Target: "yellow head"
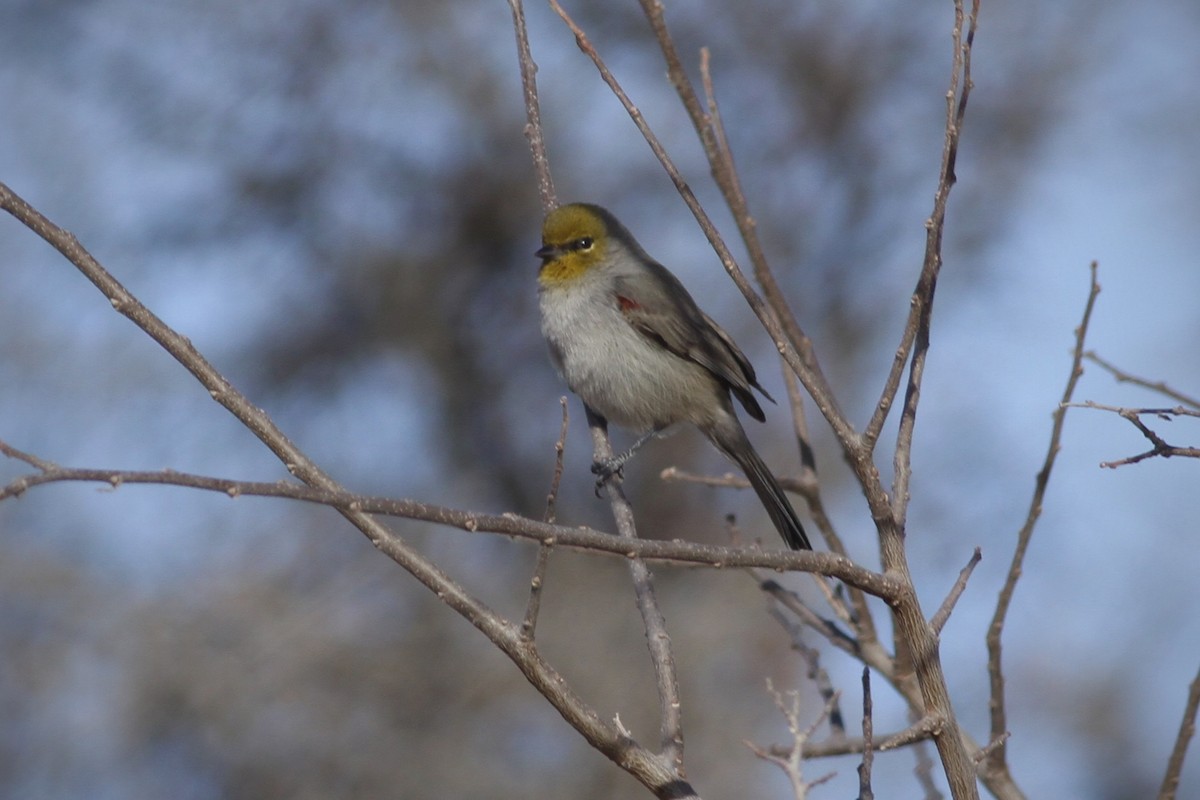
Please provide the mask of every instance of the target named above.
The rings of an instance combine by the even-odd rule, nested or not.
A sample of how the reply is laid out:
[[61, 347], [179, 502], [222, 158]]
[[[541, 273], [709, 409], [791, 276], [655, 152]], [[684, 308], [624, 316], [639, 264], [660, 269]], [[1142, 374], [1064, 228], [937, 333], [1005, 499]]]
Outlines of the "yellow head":
[[594, 267], [603, 264], [612, 244], [611, 234], [623, 230], [609, 212], [598, 206], [582, 203], [574, 203], [557, 207], [545, 217], [542, 232], [542, 247], [535, 253], [543, 261], [539, 274], [539, 282], [545, 285], [553, 285], [576, 279]]

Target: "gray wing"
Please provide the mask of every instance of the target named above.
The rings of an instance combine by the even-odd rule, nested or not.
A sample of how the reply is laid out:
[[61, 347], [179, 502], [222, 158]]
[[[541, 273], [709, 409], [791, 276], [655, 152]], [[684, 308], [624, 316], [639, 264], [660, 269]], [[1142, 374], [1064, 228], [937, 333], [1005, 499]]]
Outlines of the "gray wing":
[[753, 366], [727, 333], [700, 309], [679, 280], [657, 262], [650, 262], [647, 266], [654, 274], [652, 278], [630, 275], [617, 278], [615, 290], [617, 303], [623, 314], [632, 326], [649, 339], [681, 358], [692, 361], [705, 368], [726, 385], [751, 416], [760, 421], [766, 418], [751, 389], [757, 390], [774, 403], [770, 396], [757, 382]]

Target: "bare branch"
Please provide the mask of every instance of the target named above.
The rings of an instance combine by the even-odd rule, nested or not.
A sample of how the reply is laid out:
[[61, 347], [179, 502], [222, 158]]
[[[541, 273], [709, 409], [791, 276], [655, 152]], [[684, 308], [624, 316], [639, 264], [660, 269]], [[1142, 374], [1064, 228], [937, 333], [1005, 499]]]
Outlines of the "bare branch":
[[[629, 564], [639, 610], [642, 616], [656, 679], [660, 705], [660, 721], [661, 755], [682, 777], [683, 771], [683, 748], [682, 709], [676, 672], [665, 620], [657, 603], [650, 571], [643, 559], [630, 558]], [[624, 494], [619, 471], [603, 485], [622, 541], [638, 541], [632, 508]], [[611, 458], [612, 451], [607, 432], [607, 421], [584, 405], [592, 437], [595, 459], [600, 462]]]
[[864, 667], [862, 676], [863, 698], [863, 711], [862, 724], [864, 747], [862, 760], [858, 769], [859, 779], [859, 800], [873, 800], [874, 796], [871, 784], [871, 773], [874, 755], [873, 740], [873, 723], [870, 672], [869, 668]]
[[[834, 738], [821, 742], [805, 742], [802, 756], [807, 759], [848, 755], [863, 754], [867, 743], [861, 736], [851, 738]], [[935, 727], [923, 718], [920, 722], [898, 732], [881, 737], [873, 737], [872, 748], [877, 752], [887, 749], [896, 749], [903, 746], [925, 743], [932, 737]], [[786, 756], [789, 750], [777, 746], [770, 749], [771, 754], [777, 756]], [[883, 741], [887, 746], [877, 743]]]
[[[903, 746], [927, 744], [938, 729], [936, 718], [923, 718], [901, 731], [881, 737], [873, 737], [872, 748], [875, 752], [897, 749]], [[807, 759], [864, 754], [868, 743], [861, 736], [852, 738], [834, 738], [821, 742], [805, 741], [803, 748], [803, 757]], [[778, 758], [787, 758], [791, 749], [774, 745], [768, 752]]]
[[803, 800], [808, 797], [808, 790], [833, 778], [836, 773], [829, 773], [811, 782], [805, 782], [803, 774], [803, 762], [805, 745], [819, 726], [829, 715], [838, 698], [836, 694], [827, 702], [822, 712], [809, 726], [801, 728], [799, 693], [793, 690], [786, 693], [791, 702], [784, 702], [784, 694], [775, 689], [770, 679], [767, 679], [767, 690], [772, 696], [775, 704], [784, 717], [792, 737], [791, 744], [786, 750], [776, 747], [768, 749], [761, 748], [748, 741], [744, 743], [759, 758], [776, 765], [788, 776], [795, 800]]
[[[522, 637], [529, 639], [533, 639], [540, 608], [544, 580], [552, 545], [542, 542], [539, 546], [533, 574], [530, 581], [529, 596], [521, 628]], [[565, 396], [559, 398], [562, 411], [562, 420], [560, 435], [555, 444], [555, 463], [550, 490], [547, 497], [547, 504], [544, 521], [551, 524], [555, 523], [555, 506], [564, 465], [565, 443], [568, 430], [569, 418], [567, 400]]]
[[[61, 467], [53, 462], [15, 448], [0, 440], [0, 454], [26, 463], [47, 474], [61, 471]], [[8, 494], [8, 489], [21, 482], [20, 478], [0, 493], [0, 501], [10, 496], [16, 496], [24, 492], [24, 487], [13, 490], [12, 494]]]
[[527, 601], [526, 610], [521, 627], [521, 636], [527, 640], [533, 640], [540, 608], [546, 570], [553, 546], [544, 543], [539, 546], [534, 569], [529, 586], [529, 596]]
[[1150, 416], [1156, 416], [1169, 422], [1173, 417], [1182, 416], [1200, 419], [1200, 410], [1189, 409], [1182, 406], [1178, 406], [1170, 408], [1160, 407], [1156, 408], [1152, 407], [1139, 408], [1115, 406], [1088, 401], [1065, 403], [1069, 407], [1088, 408], [1112, 412], [1126, 418], [1136, 418], [1143, 415]]
[[544, 521], [551, 524], [556, 523], [556, 506], [558, 493], [564, 468], [565, 445], [569, 426], [569, 417], [568, 402], [566, 396], [560, 396], [560, 403], [562, 414], [562, 421], [560, 429], [560, 433], [555, 445], [555, 464], [552, 476], [550, 491], [547, 496], [547, 503]]
[[894, 749], [918, 741], [935, 737], [944, 726], [946, 720], [935, 714], [929, 714], [919, 720], [908, 728], [892, 736], [880, 743], [877, 749], [883, 751]]
[[1103, 468], [1115, 469], [1121, 466], [1130, 465], [1155, 457], [1162, 457], [1167, 458], [1173, 456], [1200, 458], [1200, 448], [1186, 447], [1178, 447], [1164, 444], [1156, 446], [1150, 450], [1138, 454], [1113, 461], [1106, 461], [1100, 462], [1099, 466]]
[[931, 625], [935, 633], [940, 634], [954, 607], [965, 588], [968, 581], [975, 567], [981, 559], [981, 549], [976, 547], [971, 558], [961, 571], [950, 592], [940, 608], [931, 621]]
[[792, 649], [801, 655], [806, 665], [806, 676], [816, 687], [822, 698], [829, 707], [829, 719], [831, 739], [835, 741], [846, 738], [844, 718], [837, 702], [838, 693], [834, 688], [827, 671], [821, 666], [819, 649], [806, 645], [803, 639], [801, 626], [789, 620], [777, 603], [772, 605], [769, 612], [784, 628], [788, 633]]
[[1087, 401], [1081, 403], [1066, 403], [1065, 406], [1103, 410], [1115, 413], [1130, 422], [1153, 445], [1151, 450], [1139, 454], [1114, 461], [1101, 462], [1100, 467], [1113, 468], [1142, 461], [1154, 457], [1168, 458], [1174, 456], [1200, 458], [1200, 448], [1170, 445], [1140, 419], [1142, 415], [1153, 416], [1168, 421], [1177, 416], [1184, 416], [1200, 418], [1200, 410], [1194, 410], [1178, 406], [1174, 408], [1137, 408], [1119, 407]]
[[[1070, 371], [1060, 403], [1054, 412], [1051, 434], [1043, 465], [1037, 476], [1026, 519], [1019, 533], [1016, 547], [986, 638], [989, 655], [988, 666], [990, 689], [991, 741], [999, 740], [1008, 730], [1002, 666], [1002, 635], [1007, 615], [1035, 527], [1041, 513], [1044, 498], [1059, 450], [1067, 409], [1083, 371], [1082, 363], [1087, 331], [1100, 289], [1097, 277], [1098, 265], [1093, 261], [1090, 267], [1090, 287], [1081, 322], [1075, 331], [1075, 343]], [[982, 769], [986, 779], [1011, 784], [1012, 778], [1006, 760], [1006, 748], [1002, 741], [983, 762]]]
[[975, 754], [974, 758], [977, 763], [982, 762], [992, 752], [998, 747], [1005, 743], [1011, 737], [1011, 733], [1006, 731], [998, 737], [993, 740]]
[[[937, 277], [942, 263], [941, 249], [947, 203], [951, 189], [956, 181], [955, 164], [966, 106], [973, 83], [970, 72], [972, 47], [979, 13], [979, 0], [973, 0], [964, 39], [964, 10], [962, 0], [955, 0], [954, 57], [950, 86], [946, 96], [947, 110], [942, 160], [932, 214], [926, 222], [927, 235], [924, 262], [918, 283], [913, 295], [909, 315], [878, 403], [864, 431], [863, 439], [871, 449], [877, 441], [895, 398], [904, 364], [915, 341], [918, 349], [914, 356], [905, 408], [910, 419], [906, 424], [902, 422], [900, 440], [911, 439], [912, 416], [915, 412], [924, 357], [920, 352], [928, 349], [928, 330]], [[907, 503], [896, 497], [893, 502]]]
[[[702, 475], [686, 471], [672, 466], [663, 469], [659, 475], [660, 480], [688, 483], [717, 488], [726, 488], [749, 489], [750, 485], [747, 479], [732, 472], [727, 472], [718, 476]], [[787, 488], [791, 488], [791, 482], [785, 478], [781, 478], [779, 482]]]
[[512, 13], [527, 121], [524, 132], [530, 148], [543, 211], [548, 212], [558, 205], [546, 150], [540, 116], [540, 106], [536, 82], [537, 65], [532, 58], [528, 37], [522, 0], [508, 0]]
[[1197, 712], [1200, 707], [1200, 671], [1190, 684], [1187, 701], [1179, 729], [1158, 796], [1158, 800], [1174, 800], [1181, 777], [1184, 762], [1189, 744], [1196, 731]]
[[1085, 359], [1095, 363], [1107, 371], [1120, 383], [1130, 383], [1157, 392], [1200, 411], [1200, 400], [1173, 389], [1163, 381], [1152, 381], [1129, 374], [1102, 358], [1093, 351], [1088, 350], [1084, 355]]
[[[97, 482], [113, 488], [128, 484], [155, 484], [179, 486], [220, 493], [235, 498], [242, 496], [276, 497], [315, 503], [341, 510], [426, 521], [474, 533], [497, 534], [623, 558], [636, 558], [684, 565], [729, 568], [757, 567], [781, 571], [810, 571], [832, 576], [886, 599], [898, 590], [892, 579], [861, 567], [838, 555], [811, 551], [763, 550], [741, 547], [725, 547], [691, 542], [648, 540], [623, 541], [607, 532], [581, 527], [575, 528], [549, 524], [514, 514], [488, 514], [460, 510], [407, 499], [398, 499], [319, 489], [285, 481], [273, 482], [241, 481], [174, 471], [133, 471], [81, 468], [55, 468], [48, 471], [21, 476], [0, 489], [0, 502], [14, 498], [37, 486], [63, 482]], [[0, 441], [0, 453], [14, 457], [20, 452]]]
[[[971, 56], [979, 9], [979, 0], [974, 0], [964, 29], [964, 9], [962, 0], [955, 0], [954, 55], [950, 85], [946, 95], [947, 110], [942, 160], [932, 213], [926, 224], [927, 232], [924, 262], [912, 298], [909, 317], [896, 356], [912, 347], [912, 359], [894, 455], [893, 512], [899, 528], [903, 529], [908, 505], [912, 440], [925, 363], [930, 344], [933, 301], [942, 262], [942, 246], [946, 209], [951, 189], [956, 181], [955, 166], [967, 102], [973, 85], [971, 74]], [[895, 360], [875, 411], [864, 433], [864, 440], [872, 446], [880, 432], [898, 385], [897, 365]]]
[[[834, 646], [857, 658], [863, 658], [862, 651], [857, 641], [838, 627], [835, 623], [821, 617], [804, 603], [797, 594], [788, 590], [773, 580], [760, 580], [760, 589], [780, 605], [788, 609], [806, 625], [820, 634]], [[776, 616], [788, 631], [792, 631], [791, 625], [781, 616]], [[890, 663], [883, 663], [881, 671], [890, 673], [891, 669]], [[792, 640], [795, 647], [797, 638], [794, 634]]]

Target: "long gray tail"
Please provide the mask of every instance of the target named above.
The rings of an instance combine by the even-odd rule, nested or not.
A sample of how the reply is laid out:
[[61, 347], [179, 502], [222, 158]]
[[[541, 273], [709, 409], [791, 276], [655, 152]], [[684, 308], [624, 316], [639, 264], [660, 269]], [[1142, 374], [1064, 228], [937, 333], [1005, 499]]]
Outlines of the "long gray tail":
[[813, 549], [797, 515], [775, 477], [753, 448], [736, 417], [731, 417], [736, 428], [718, 428], [708, 432], [709, 437], [718, 448], [740, 466], [786, 544], [793, 550]]

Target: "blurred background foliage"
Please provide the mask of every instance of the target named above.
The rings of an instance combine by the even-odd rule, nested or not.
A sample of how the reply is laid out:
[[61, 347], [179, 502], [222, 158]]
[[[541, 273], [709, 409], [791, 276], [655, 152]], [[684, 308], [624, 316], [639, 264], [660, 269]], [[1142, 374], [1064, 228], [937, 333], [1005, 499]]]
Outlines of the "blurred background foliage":
[[[325, 468], [354, 490], [540, 516], [549, 481], [564, 389], [548, 365], [537, 328], [534, 283], [539, 222], [507, 4], [477, 0], [190, 2], [18, 0], [0, 8], [0, 178], [77, 236], [127, 287], [187, 336]], [[579, 739], [484, 640], [326, 510], [275, 501], [211, 497], [169, 488], [52, 486], [0, 507], [0, 795], [15, 797], [626, 797], [642, 791]], [[977, 543], [986, 557], [943, 641], [956, 704], [974, 735], [986, 735], [983, 632], [1041, 458], [1086, 290], [1086, 261], [1099, 257], [1105, 288], [1091, 342], [1116, 361], [1194, 392], [1197, 387], [1197, 108], [1196, 6], [1184, 1], [984, 5], [917, 448], [910, 541], [924, 599], [932, 610]], [[694, 68], [700, 46], [710, 47], [719, 101], [765, 247], [848, 411], [865, 420], [894, 347], [920, 261], [942, 140], [952, 15], [950, 2], [667, 2], [675, 40]], [[1008, 661], [1014, 769], [1031, 796], [1142, 798], [1157, 786], [1197, 655], [1195, 558], [1196, 524], [1195, 463], [1148, 464], [1101, 475], [1097, 461], [1138, 451], [1142, 442], [1114, 420], [1071, 413], [1063, 459], [1010, 623]], [[266, 481], [286, 475], [272, 457], [33, 234], [5, 218], [0, 228], [0, 439], [66, 465], [185, 470]], [[785, 397], [772, 351], [637, 133], [548, 7], [527, 9], [559, 197], [610, 206], [752, 354], [769, 391]], [[787, 736], [762, 683], [806, 687], [802, 669], [747, 576], [657, 570], [684, 685], [691, 777], [707, 796], [785, 796], [785, 782], [742, 747]], [[541, 638], [548, 653], [599, 711], [652, 740], [655, 694], [624, 564], [559, 552], [551, 563]], [[636, 3], [571, 6], [731, 241], [734, 233]], [[723, 541], [723, 513], [775, 544], [753, 497], [657, 480], [664, 465], [723, 472], [728, 467], [691, 432], [653, 445], [626, 472], [644, 536]], [[394, 526], [491, 604], [519, 615], [534, 551], [524, 544], [401, 521]], [[819, 464], [834, 515], [853, 552], [874, 565], [871, 525], [819, 422], [814, 422]], [[609, 527], [605, 506], [593, 498], [583, 412], [574, 399], [559, 519]], [[781, 474], [797, 465], [784, 407], [752, 434]], [[896, 753], [875, 762], [892, 795], [911, 794], [911, 757]], [[1156, 403], [1089, 371], [1084, 395], [1114, 402]], [[855, 709], [858, 666], [833, 652], [825, 663]], [[876, 732], [904, 726], [903, 708], [878, 690]], [[833, 762], [841, 777], [817, 797], [853, 791], [854, 761]]]

